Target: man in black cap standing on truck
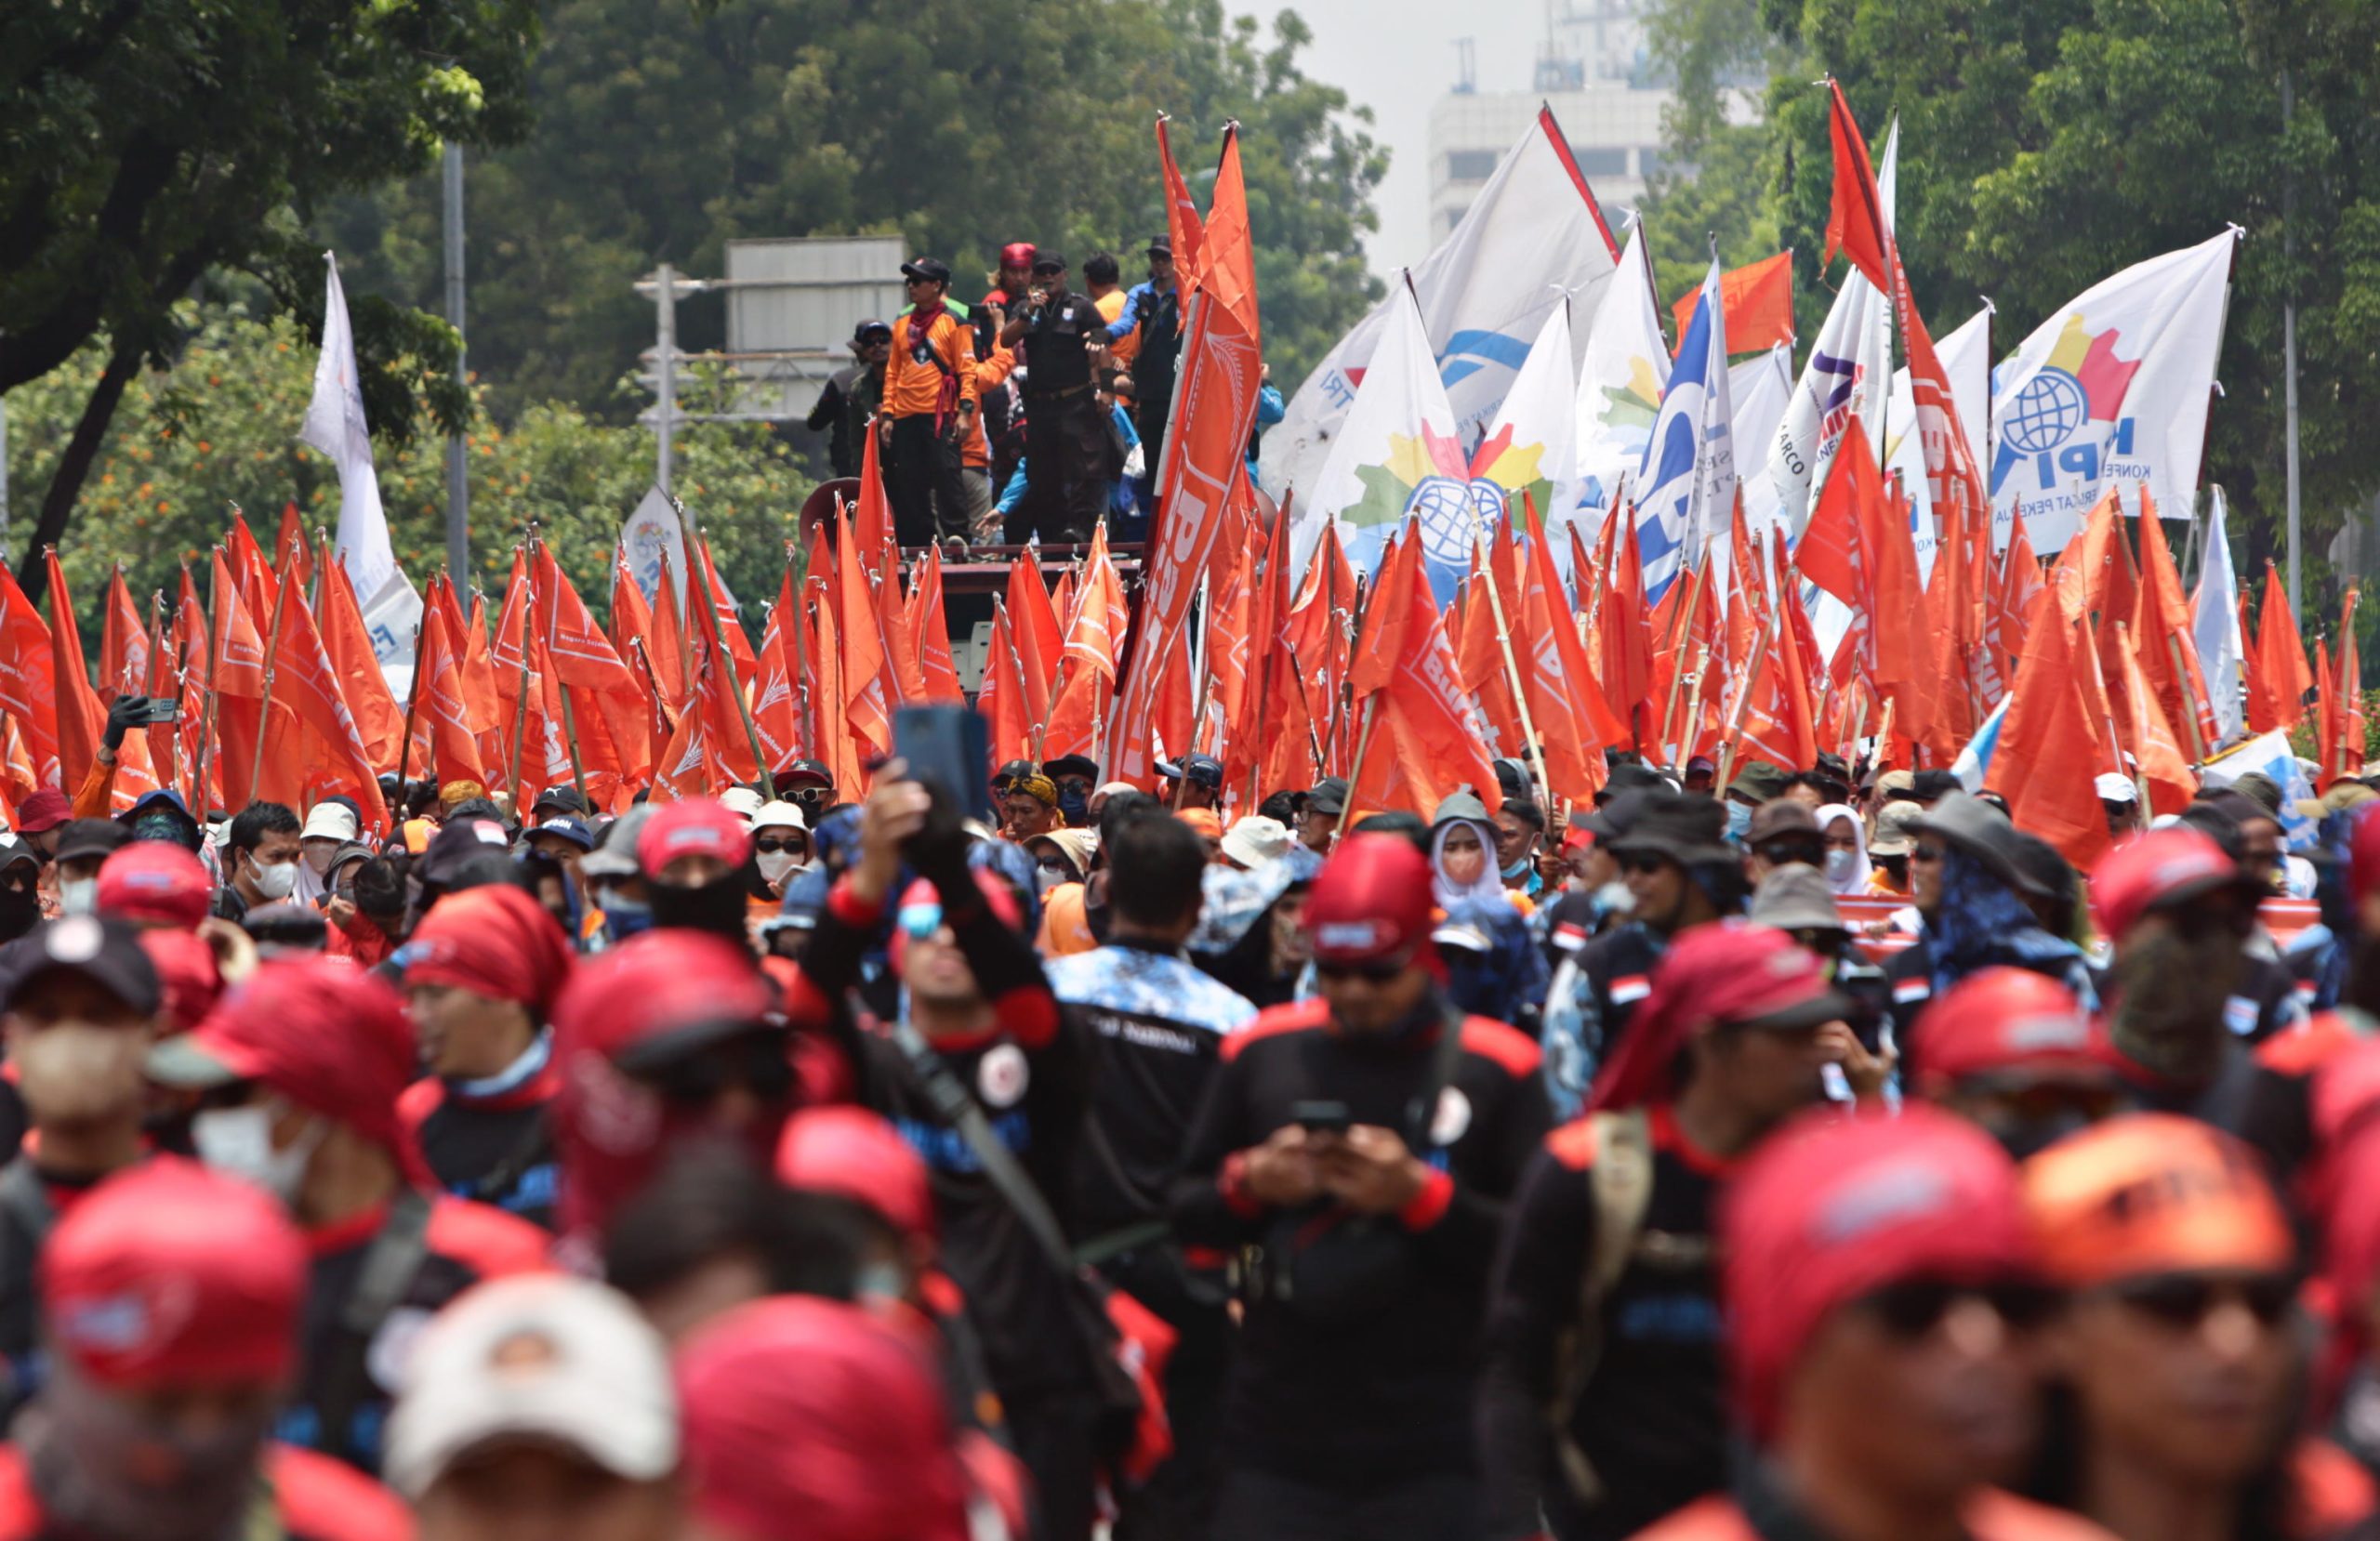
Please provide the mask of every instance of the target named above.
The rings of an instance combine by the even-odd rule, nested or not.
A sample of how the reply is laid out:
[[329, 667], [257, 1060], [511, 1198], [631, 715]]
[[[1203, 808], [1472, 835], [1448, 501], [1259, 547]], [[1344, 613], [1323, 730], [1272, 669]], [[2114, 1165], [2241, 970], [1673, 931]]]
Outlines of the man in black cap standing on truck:
[[902, 270], [910, 304], [894, 322], [879, 419], [885, 492], [892, 510], [896, 538], [905, 547], [931, 544], [940, 535], [968, 536], [967, 502], [961, 468], [961, 448], [972, 429], [979, 398], [971, 328], [963, 315], [946, 303], [951, 270], [940, 260], [924, 257], [906, 263]]
[[1000, 345], [1023, 349], [1027, 425], [1027, 493], [1010, 517], [1005, 534], [1011, 544], [1023, 544], [1037, 533], [1044, 546], [1087, 543], [1104, 507], [1111, 481], [1107, 416], [1095, 399], [1092, 348], [1104, 348], [1108, 327], [1092, 298], [1068, 289], [1064, 257], [1043, 250], [1035, 257], [1027, 302], [1000, 333]]
[[1183, 317], [1170, 235], [1152, 236], [1146, 249], [1149, 281], [1131, 289], [1121, 315], [1106, 329], [1110, 342], [1119, 342], [1138, 330], [1140, 340], [1131, 369], [1139, 404], [1135, 421], [1144, 446], [1144, 468], [1140, 483], [1142, 504], [1146, 509], [1159, 468], [1176, 378]]
[[892, 331], [883, 321], [864, 320], [858, 324], [848, 345], [856, 362], [831, 375], [804, 422], [811, 430], [829, 433], [829, 459], [837, 478], [854, 478], [862, 472], [865, 428], [881, 402], [887, 364], [892, 349]]

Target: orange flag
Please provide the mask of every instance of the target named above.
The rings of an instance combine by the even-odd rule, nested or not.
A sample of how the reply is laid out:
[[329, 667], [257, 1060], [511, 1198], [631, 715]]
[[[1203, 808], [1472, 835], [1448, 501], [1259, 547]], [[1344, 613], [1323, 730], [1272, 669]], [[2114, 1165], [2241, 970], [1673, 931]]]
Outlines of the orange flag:
[[338, 675], [294, 573], [285, 574], [280, 644], [274, 654], [275, 708], [284, 702], [306, 729], [304, 784], [353, 797], [362, 813], [364, 829], [386, 833], [390, 822], [377, 783], [377, 768], [367, 754], [358, 726], [345, 698]]
[[100, 744], [104, 713], [90, 680], [77, 623], [62, 570], [54, 548], [45, 548], [53, 673], [57, 685], [57, 724], [61, 774], [70, 796], [87, 775]]
[[1051, 757], [1076, 753], [1095, 756], [1114, 705], [1120, 651], [1130, 614], [1120, 578], [1109, 554], [1104, 520], [1096, 528], [1060, 665], [1059, 685], [1051, 705], [1045, 747]]
[[1012, 564], [1006, 600], [1029, 721], [1040, 726], [1049, 720], [1051, 691], [1064, 641], [1045, 580], [1035, 553], [1029, 547]]
[[1570, 612], [1532, 498], [1523, 498], [1527, 541], [1521, 600], [1513, 636], [1515, 656], [1551, 793], [1575, 803], [1588, 803], [1609, 778], [1601, 747], [1610, 728], [1608, 709], [1600, 699], [1583, 643]]
[[[1765, 350], [1781, 342], [1792, 342], [1795, 336], [1793, 314], [1792, 253], [1788, 250], [1722, 274], [1723, 318], [1728, 351], [1738, 354]], [[1699, 285], [1673, 305], [1676, 336], [1682, 341], [1701, 291]]]
[[987, 718], [989, 757], [995, 764], [1032, 757], [1033, 724], [1028, 717], [1022, 677], [1006, 604], [996, 600], [994, 624], [985, 658], [983, 683], [978, 698], [978, 709]]
[[1174, 257], [1178, 290], [1187, 297], [1201, 279], [1203, 222], [1171, 151], [1167, 126], [1169, 118], [1161, 112], [1157, 119], [1156, 133], [1166, 195], [1168, 231]]
[[1254, 773], [1253, 788], [1295, 786], [1323, 775], [1316, 765], [1318, 739], [1314, 705], [1301, 679], [1302, 668], [1291, 640], [1290, 519], [1277, 512], [1269, 533], [1251, 626], [1256, 676], [1243, 701], [1243, 720], [1234, 725], [1235, 740], [1245, 746], [1244, 757]]
[[2268, 577], [2255, 647], [2256, 688], [2251, 694], [2252, 705], [2261, 701], [2263, 721], [2255, 725], [2258, 731], [2294, 729], [2304, 715], [2306, 698], [2315, 686], [2295, 617], [2273, 563], [2268, 559]]
[[1464, 784], [1477, 791], [1496, 785], [1490, 757], [1473, 726], [1453, 658], [1421, 568], [1421, 540], [1412, 533], [1383, 560], [1350, 676], [1364, 726], [1349, 813], [1405, 810], [1428, 818], [1443, 797]]
[[386, 681], [344, 562], [332, 561], [323, 566], [319, 621], [322, 638], [362, 738], [366, 757], [376, 768], [394, 770], [403, 731], [403, 711]]
[[1891, 294], [1891, 237], [1886, 231], [1881, 199], [1865, 142], [1837, 83], [1830, 79], [1830, 122], [1833, 171], [1832, 192], [1819, 265], [1822, 270], [1839, 249], [1879, 291]]
[[839, 531], [835, 545], [835, 572], [841, 645], [841, 669], [848, 730], [864, 741], [860, 757], [891, 753], [893, 694], [880, 633], [875, 618], [874, 601], [860, 559], [858, 533], [848, 524]]
[[304, 533], [301, 518], [295, 501], [285, 502], [281, 517], [275, 546], [281, 581], [288, 581], [292, 576], [303, 587], [311, 587], [314, 572], [312, 555]]
[[2077, 870], [2087, 871], [2109, 843], [2105, 814], [2097, 797], [2093, 777], [2109, 760], [2082, 688], [2078, 657], [2090, 650], [2076, 646], [2073, 623], [2053, 609], [2029, 633], [1991, 766], [1990, 785], [2008, 799], [2016, 823], [2053, 844]]
[[56, 671], [48, 628], [5, 564], [0, 564], [0, 705], [21, 735], [38, 786], [60, 788], [60, 779]]
[[929, 546], [916, 564], [909, 599], [908, 626], [917, 646], [921, 673], [921, 700], [931, 703], [963, 704], [964, 694], [957, 674], [949, 638], [944, 595], [942, 562], [939, 546]]
[[[536, 547], [535, 586], [539, 637], [550, 661], [554, 691], [567, 692], [568, 723], [555, 722], [556, 731], [575, 725], [580, 747], [579, 766], [588, 775], [590, 797], [617, 786], [641, 784], [652, 774], [652, 757], [647, 696], [641, 682], [617, 653], [547, 546]], [[558, 717], [564, 704], [558, 694], [553, 701]]]
[[[482, 781], [486, 773], [479, 731], [469, 705], [450, 605], [433, 601], [427, 601], [416, 666], [413, 747], [407, 756], [410, 770], [427, 773], [441, 784], [456, 780]], [[443, 576], [431, 579], [433, 588], [443, 582]]]
[[2122, 695], [2128, 718], [2122, 722], [2124, 747], [2135, 758], [2141, 778], [2149, 783], [2151, 814], [2179, 813], [2197, 793], [2199, 782], [2153, 690], [2149, 686], [2142, 665], [2142, 652], [2121, 620], [2109, 628], [2118, 634], [2117, 656], [2125, 673]]
[[120, 695], [146, 695], [151, 654], [148, 636], [118, 563], [112, 572], [104, 609], [98, 691], [102, 705], [110, 704]]
[[1606, 520], [1606, 529], [1620, 527], [1604, 541], [1609, 554], [1597, 570], [1606, 576], [1600, 587], [1595, 628], [1601, 666], [1597, 678], [1612, 709], [1629, 724], [1630, 740], [1640, 744], [1649, 730], [1645, 718], [1651, 700], [1651, 635], [1647, 622], [1641, 553], [1633, 518], [1622, 513]]
[[812, 625], [806, 658], [811, 687], [807, 735], [815, 757], [826, 764], [840, 794], [854, 799], [864, 794], [869, 781], [861, 740], [850, 727], [850, 699], [846, 690], [840, 625], [832, 595], [835, 586], [827, 580], [834, 564], [830, 562], [805, 580], [803, 615]]
[[1472, 573], [1464, 582], [1455, 606], [1448, 612], [1448, 623], [1454, 633], [1458, 674], [1473, 705], [1476, 728], [1493, 755], [1527, 755], [1527, 742], [1488, 592], [1491, 578], [1479, 565], [1474, 552]]
[[243, 514], [235, 513], [225, 543], [231, 577], [241, 586], [244, 599], [259, 625], [265, 625], [278, 596], [280, 583]]
[[2144, 486], [2140, 516], [2141, 573], [2132, 635], [2141, 649], [2140, 665], [2145, 679], [2155, 692], [2167, 719], [2197, 759], [2205, 758], [2204, 749], [2219, 738], [2195, 642], [2192, 613], [2154, 507]]
[[2350, 585], [2344, 599], [2338, 631], [2342, 642], [2334, 665], [2322, 640], [2317, 642], [2318, 752], [2320, 765], [2317, 790], [2326, 791], [2339, 779], [2359, 775], [2365, 759], [2365, 725], [2360, 696], [2360, 668], [2352, 621], [2360, 591]]

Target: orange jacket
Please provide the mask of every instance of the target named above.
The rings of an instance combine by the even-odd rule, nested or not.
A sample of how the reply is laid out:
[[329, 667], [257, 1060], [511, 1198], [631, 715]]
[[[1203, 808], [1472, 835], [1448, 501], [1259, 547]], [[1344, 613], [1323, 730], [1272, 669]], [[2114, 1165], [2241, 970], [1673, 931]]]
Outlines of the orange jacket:
[[[980, 393], [975, 377], [972, 330], [961, 309], [952, 306], [932, 322], [927, 332], [926, 346], [937, 362], [919, 362], [909, 349], [910, 311], [906, 310], [892, 322], [893, 348], [886, 367], [881, 412], [891, 418], [932, 415], [948, 410], [956, 401], [978, 401]], [[957, 396], [945, 400], [945, 381], [956, 377]]]
[[[1004, 383], [1014, 370], [1015, 357], [1012, 349], [996, 344], [993, 352], [974, 363], [974, 380], [979, 393], [998, 387]], [[971, 468], [989, 468], [988, 443], [980, 410], [962, 453], [962, 465]], [[996, 487], [993, 491], [996, 498], [999, 490]]]

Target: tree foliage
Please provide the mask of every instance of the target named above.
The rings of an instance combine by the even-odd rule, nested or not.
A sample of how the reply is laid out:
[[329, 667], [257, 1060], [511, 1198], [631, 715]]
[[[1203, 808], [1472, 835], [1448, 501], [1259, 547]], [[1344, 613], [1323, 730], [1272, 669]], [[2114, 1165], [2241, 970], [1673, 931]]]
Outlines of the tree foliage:
[[[1304, 78], [1296, 59], [1311, 36], [1291, 11], [1280, 14], [1267, 37], [1252, 18], [1225, 20], [1220, 0], [923, 0], [903, 7], [853, 7], [845, 0], [731, 0], [700, 7], [675, 0], [562, 0], [547, 10], [548, 43], [535, 65], [537, 130], [523, 143], [470, 163], [470, 358], [500, 415], [551, 396], [614, 417], [632, 407], [609, 388], [654, 336], [651, 307], [628, 284], [661, 259], [695, 273], [719, 273], [733, 238], [886, 233], [952, 263], [961, 297], [972, 299], [1004, 242], [1030, 239], [1080, 259], [1099, 247], [1122, 253], [1128, 277], [1145, 237], [1165, 228], [1151, 127], [1159, 110], [1173, 113], [1176, 151], [1199, 191], [1209, 184], [1223, 122], [1239, 120], [1268, 351], [1283, 378], [1299, 377], [1377, 296], [1357, 247], [1385, 162], [1338, 90]], [[322, 228], [356, 264], [360, 284], [429, 305], [440, 274], [436, 178], [425, 178], [339, 206]], [[723, 325], [716, 299], [681, 307], [681, 347], [715, 345]]]
[[[311, 392], [316, 346], [294, 316], [187, 306], [172, 321], [189, 338], [169, 367], [137, 376], [97, 459], [82, 502], [86, 538], [60, 547], [65, 569], [92, 639], [108, 571], [120, 561], [136, 596], [172, 591], [178, 563], [192, 561], [204, 586], [207, 551], [223, 537], [237, 504], [263, 542], [271, 543], [285, 503], [296, 502], [310, 531], [337, 527], [338, 477], [328, 457], [293, 439]], [[514, 545], [533, 520], [592, 606], [608, 610], [610, 557], [623, 515], [653, 482], [656, 449], [650, 429], [596, 422], [568, 402], [533, 405], [508, 426], [481, 416], [467, 435], [473, 582], [500, 593]], [[678, 429], [676, 484], [691, 516], [708, 531], [724, 581], [747, 604], [773, 599], [797, 512], [813, 483], [797, 456], [761, 427], [692, 423]], [[398, 560], [417, 581], [443, 566], [444, 450], [443, 441], [419, 436], [399, 447], [376, 446], [380, 488]], [[97, 347], [8, 397], [10, 482], [40, 485], [61, 453], [85, 393], [105, 362]], [[717, 386], [697, 376], [685, 389], [696, 407]], [[6, 534], [10, 551], [24, 551], [22, 519]]]
[[[2360, 429], [2380, 390], [2380, 7], [2358, 0], [1953, 0], [1920, 7], [1898, 0], [1760, 0], [1755, 41], [1730, 31], [1741, 13], [1718, 0], [1669, 0], [1673, 30], [1701, 36], [1712, 57], [1739, 59], [1764, 48], [1772, 61], [1765, 125], [1752, 132], [1752, 153], [1707, 157], [1700, 184], [1653, 199], [1654, 218], [1752, 206], [1799, 255], [1805, 323], [1825, 309], [1810, 263], [1820, 246], [1831, 179], [1825, 97], [1809, 83], [1825, 72], [1840, 78], [1857, 117], [1877, 145], [1895, 113], [1903, 124], [1897, 226], [1915, 296], [1926, 314], [1948, 325], [1989, 295], [2003, 347], [2023, 336], [2081, 290], [2123, 266], [2206, 239], [2231, 222], [2245, 227], [2234, 279], [2205, 475], [2228, 487], [2252, 566], [2276, 547], [2283, 502], [2282, 307], [2296, 299], [2307, 533], [2319, 542], [2380, 486], [2380, 440]], [[2294, 119], [2283, 131], [2282, 72], [2294, 87]]]

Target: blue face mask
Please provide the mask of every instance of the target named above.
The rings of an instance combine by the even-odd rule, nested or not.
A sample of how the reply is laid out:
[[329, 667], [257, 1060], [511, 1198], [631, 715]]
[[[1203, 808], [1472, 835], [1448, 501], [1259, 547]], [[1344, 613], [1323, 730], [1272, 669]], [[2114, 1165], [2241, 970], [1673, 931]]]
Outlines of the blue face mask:
[[650, 929], [653, 924], [652, 909], [648, 903], [631, 899], [614, 890], [606, 889], [599, 897], [598, 905], [615, 940], [623, 940]]
[[1726, 836], [1731, 842], [1741, 843], [1748, 835], [1753, 810], [1748, 805], [1731, 798], [1726, 803], [1727, 815]]
[[1058, 806], [1069, 827], [1079, 829], [1087, 827], [1090, 822], [1088, 805], [1090, 793], [1078, 785], [1065, 783], [1059, 787]]

